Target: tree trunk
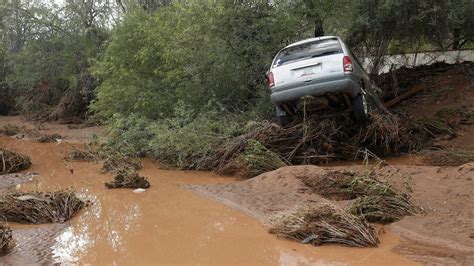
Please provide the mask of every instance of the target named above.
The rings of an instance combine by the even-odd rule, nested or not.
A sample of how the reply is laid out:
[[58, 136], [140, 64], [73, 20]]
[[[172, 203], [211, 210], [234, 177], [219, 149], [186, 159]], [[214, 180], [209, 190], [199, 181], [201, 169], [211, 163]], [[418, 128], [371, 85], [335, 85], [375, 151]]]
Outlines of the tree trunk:
[[323, 22], [321, 18], [318, 16], [315, 20], [314, 37], [320, 37], [325, 35], [323, 26]]

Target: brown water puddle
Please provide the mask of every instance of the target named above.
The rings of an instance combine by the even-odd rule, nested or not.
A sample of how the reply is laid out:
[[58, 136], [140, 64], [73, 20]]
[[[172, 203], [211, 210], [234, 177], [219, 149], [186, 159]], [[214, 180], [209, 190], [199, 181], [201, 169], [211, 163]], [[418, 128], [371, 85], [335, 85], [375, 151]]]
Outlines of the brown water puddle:
[[[363, 249], [334, 246], [316, 247], [279, 239], [267, 233], [266, 229], [257, 221], [226, 206], [203, 198], [181, 188], [179, 184], [201, 183], [232, 182], [232, 178], [216, 176], [207, 172], [168, 171], [159, 169], [157, 165], [146, 161], [142, 174], [149, 177], [152, 187], [144, 193], [136, 194], [129, 190], [107, 190], [102, 183], [111, 177], [99, 173], [99, 164], [75, 162], [66, 165], [62, 160], [63, 152], [68, 149], [68, 144], [42, 144], [0, 137], [0, 146], [32, 156], [33, 167], [28, 170], [40, 174], [34, 183], [19, 185], [20, 189], [51, 190], [61, 188], [73, 187], [80, 192], [90, 196], [94, 204], [77, 215], [66, 228], [61, 228], [58, 234], [31, 234], [21, 243], [43, 243], [42, 237], [49, 236], [54, 238], [48, 250], [42, 245], [31, 247], [42, 249], [32, 252], [20, 247], [20, 243], [12, 254], [2, 261], [6, 264], [16, 262], [44, 262], [44, 256], [50, 256], [52, 261], [57, 263], [104, 264], [217, 264], [300, 265], [314, 264], [325, 265], [379, 265], [384, 264], [411, 265], [416, 264], [391, 250], [400, 242], [396, 235], [389, 233], [382, 234], [382, 243], [380, 247]], [[28, 226], [27, 229], [35, 228], [40, 231], [45, 229]], [[13, 225], [14, 230], [25, 226]], [[75, 169], [72, 175], [70, 169]]]

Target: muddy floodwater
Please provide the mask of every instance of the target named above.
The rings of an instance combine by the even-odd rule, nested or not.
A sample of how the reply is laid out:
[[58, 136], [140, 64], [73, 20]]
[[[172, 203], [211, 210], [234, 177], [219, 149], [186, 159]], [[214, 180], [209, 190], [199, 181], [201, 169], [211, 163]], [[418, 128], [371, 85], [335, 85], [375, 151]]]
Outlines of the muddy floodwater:
[[414, 262], [392, 251], [399, 242], [398, 237], [388, 231], [381, 236], [382, 243], [379, 248], [349, 248], [337, 246], [327, 246], [317, 247], [280, 239], [267, 233], [265, 227], [255, 220], [224, 205], [198, 196], [182, 188], [181, 184], [196, 184], [224, 182], [234, 182], [232, 178], [219, 176], [206, 172], [160, 170], [158, 165], [144, 160], [144, 168], [141, 173], [149, 178], [152, 187], [139, 195], [128, 189], [109, 190], [104, 187], [104, 182], [112, 176], [99, 173], [99, 164], [83, 162], [73, 162], [67, 163], [62, 160], [65, 152], [72, 145], [67, 143], [57, 144], [43, 144], [4, 137], [0, 137], [0, 146], [9, 149], [29, 155], [32, 159], [33, 165], [29, 172], [35, 172], [39, 174], [32, 183], [18, 185], [13, 189], [43, 191], [73, 187], [80, 193], [93, 201], [92, 205], [75, 216], [72, 221], [64, 225], [30, 226], [11, 224], [17, 239], [17, 245], [11, 254], [0, 259], [0, 264], [36, 263], [119, 264], [123, 265], [140, 264], [200, 264], [204, 265], [215, 264], [301, 265], [315, 264], [320, 265], [381, 265], [389, 263], [393, 265], [414, 265]]

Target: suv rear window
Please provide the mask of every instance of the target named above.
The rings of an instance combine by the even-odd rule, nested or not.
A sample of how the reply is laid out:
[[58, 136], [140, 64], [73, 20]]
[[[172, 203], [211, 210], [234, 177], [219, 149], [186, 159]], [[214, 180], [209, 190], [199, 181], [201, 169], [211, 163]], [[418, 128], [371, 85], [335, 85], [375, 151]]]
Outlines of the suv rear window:
[[273, 67], [277, 67], [288, 63], [310, 58], [318, 57], [328, 55], [342, 53], [342, 48], [340, 42], [335, 38], [329, 38], [331, 39], [326, 39], [309, 42], [287, 48], [281, 51], [280, 52], [275, 59]]

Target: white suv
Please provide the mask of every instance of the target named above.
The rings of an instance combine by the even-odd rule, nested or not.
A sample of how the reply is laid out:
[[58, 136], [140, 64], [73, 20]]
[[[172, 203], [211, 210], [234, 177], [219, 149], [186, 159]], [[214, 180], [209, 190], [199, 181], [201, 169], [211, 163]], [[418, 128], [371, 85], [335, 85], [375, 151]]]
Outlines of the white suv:
[[320, 37], [308, 39], [294, 43], [282, 49], [275, 57], [267, 74], [267, 79], [271, 92], [271, 100], [276, 104], [276, 116], [284, 127], [297, 114], [302, 112], [317, 111], [324, 113], [338, 111], [351, 110], [358, 121], [365, 121], [368, 117], [368, 105], [380, 107], [382, 104], [368, 76], [356, 58], [341, 38], [333, 36]]

